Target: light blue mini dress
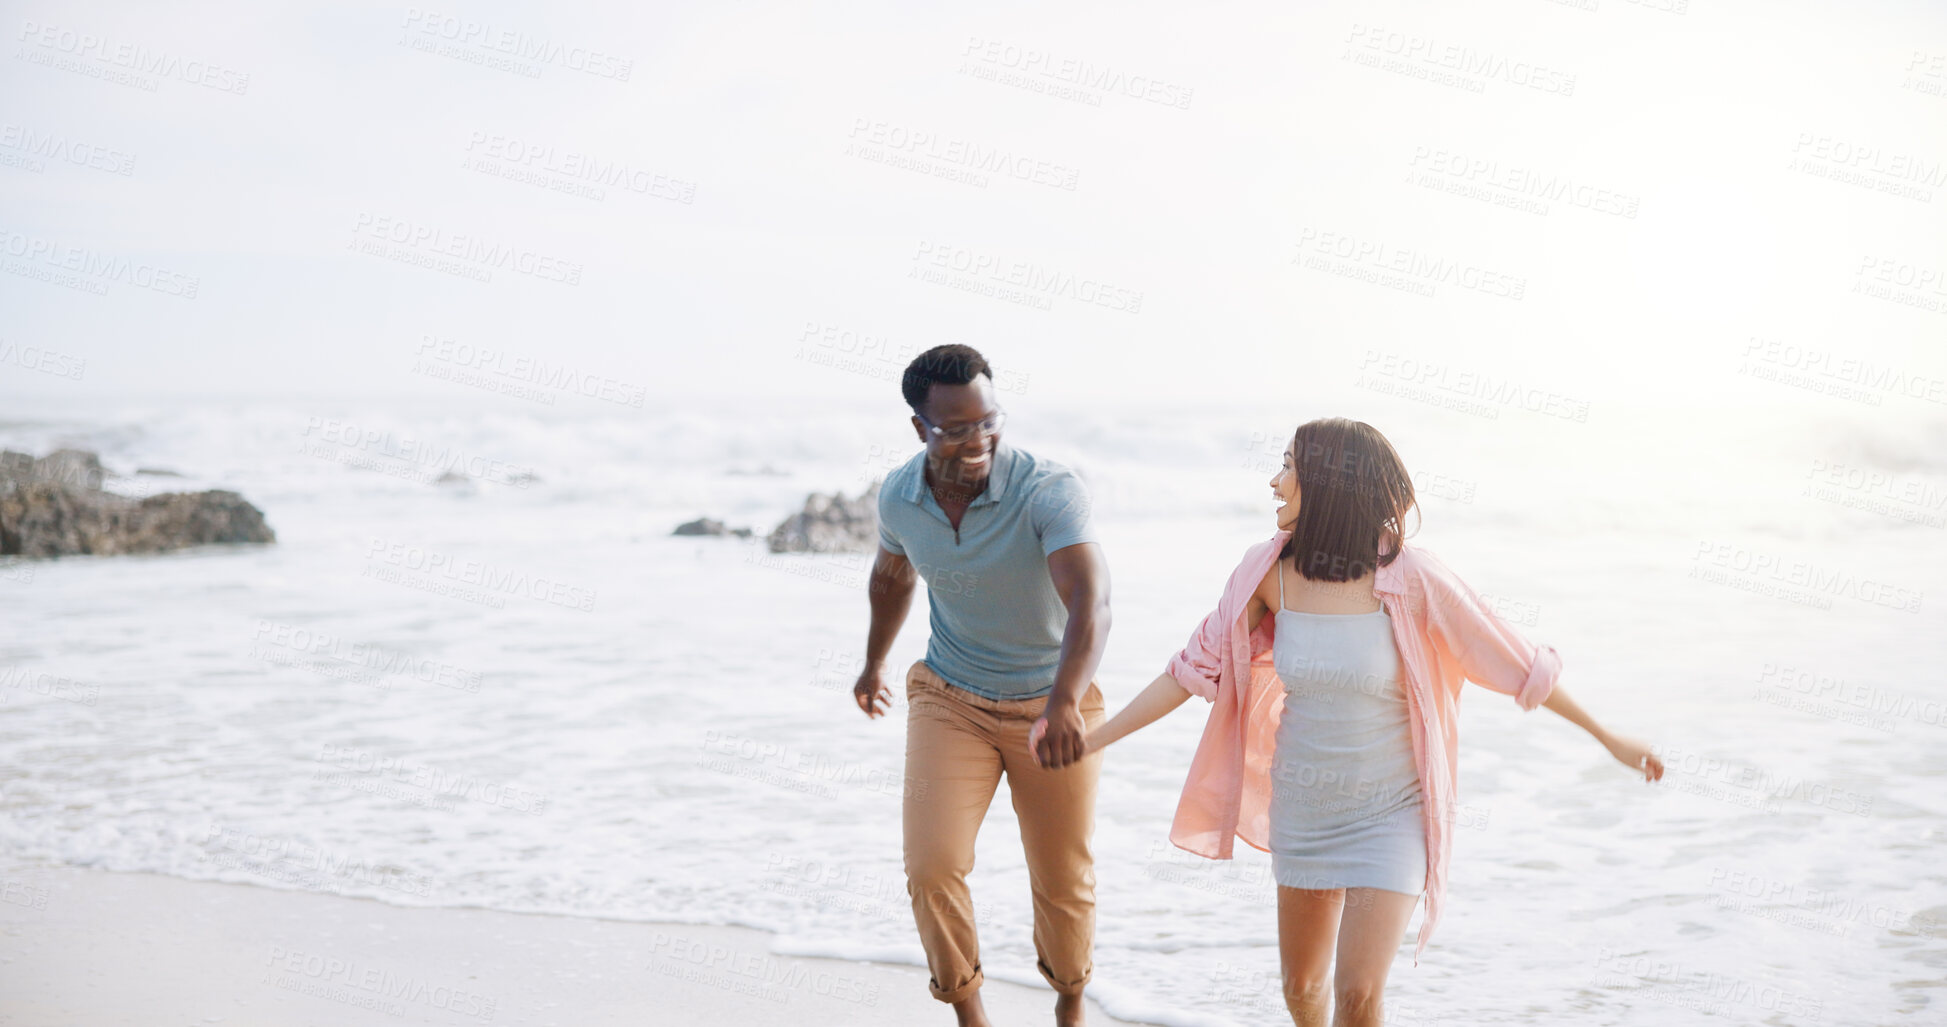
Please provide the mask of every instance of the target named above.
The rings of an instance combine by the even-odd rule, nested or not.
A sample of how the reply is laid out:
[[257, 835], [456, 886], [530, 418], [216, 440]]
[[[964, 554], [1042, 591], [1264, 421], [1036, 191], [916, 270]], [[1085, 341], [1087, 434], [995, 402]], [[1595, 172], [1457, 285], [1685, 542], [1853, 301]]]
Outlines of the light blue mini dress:
[[1383, 609], [1362, 614], [1317, 614], [1285, 609], [1281, 565], [1272, 662], [1287, 693], [1276, 738], [1269, 820], [1274, 877], [1280, 886], [1311, 889], [1365, 887], [1419, 895], [1425, 888], [1426, 856], [1422, 790], [1412, 752], [1408, 709], [1390, 617]]

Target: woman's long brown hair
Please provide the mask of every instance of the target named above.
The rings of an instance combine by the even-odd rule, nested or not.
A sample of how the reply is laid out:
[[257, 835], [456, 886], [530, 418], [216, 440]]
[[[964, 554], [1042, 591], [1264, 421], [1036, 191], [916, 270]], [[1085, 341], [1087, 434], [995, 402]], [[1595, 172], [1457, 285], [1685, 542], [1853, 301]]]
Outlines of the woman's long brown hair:
[[1403, 547], [1405, 515], [1417, 507], [1414, 486], [1396, 451], [1382, 434], [1365, 422], [1335, 417], [1315, 419], [1298, 427], [1291, 442], [1300, 495], [1298, 516], [1279, 558], [1296, 558], [1296, 567], [1306, 579], [1333, 582], [1350, 581], [1393, 561]]

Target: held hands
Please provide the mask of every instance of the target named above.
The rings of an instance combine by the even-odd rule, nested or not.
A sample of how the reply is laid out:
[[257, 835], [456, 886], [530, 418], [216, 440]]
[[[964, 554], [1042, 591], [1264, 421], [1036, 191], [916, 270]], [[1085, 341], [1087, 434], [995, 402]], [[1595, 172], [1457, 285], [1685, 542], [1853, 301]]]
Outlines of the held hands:
[[1047, 707], [1031, 728], [1028, 741], [1029, 750], [1037, 765], [1044, 768], [1059, 769], [1080, 761], [1087, 753], [1087, 728], [1078, 706], [1073, 703]]
[[1643, 771], [1646, 783], [1662, 779], [1664, 771], [1664, 765], [1660, 758], [1650, 751], [1649, 744], [1633, 738], [1617, 736], [1607, 743], [1608, 750], [1616, 759], [1632, 769]]

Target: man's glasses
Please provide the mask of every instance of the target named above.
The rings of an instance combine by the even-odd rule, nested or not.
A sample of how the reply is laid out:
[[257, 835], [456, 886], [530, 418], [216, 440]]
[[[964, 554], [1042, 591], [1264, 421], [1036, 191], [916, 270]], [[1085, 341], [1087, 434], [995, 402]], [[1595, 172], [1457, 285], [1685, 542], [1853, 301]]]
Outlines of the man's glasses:
[[917, 415], [930, 431], [934, 437], [944, 442], [957, 444], [973, 438], [975, 434], [990, 435], [997, 433], [1004, 422], [1006, 416], [1004, 411], [999, 410], [976, 423], [956, 426], [944, 429], [931, 423], [922, 415]]

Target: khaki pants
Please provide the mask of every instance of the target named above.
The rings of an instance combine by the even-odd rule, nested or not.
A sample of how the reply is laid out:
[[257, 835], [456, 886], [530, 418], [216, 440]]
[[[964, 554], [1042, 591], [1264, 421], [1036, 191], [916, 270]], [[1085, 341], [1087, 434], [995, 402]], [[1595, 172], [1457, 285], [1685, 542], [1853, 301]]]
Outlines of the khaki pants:
[[[1030, 875], [1038, 969], [1058, 993], [1080, 993], [1091, 977], [1095, 879], [1090, 842], [1101, 753], [1059, 770], [1036, 767], [1026, 741], [1030, 730], [1048, 700], [991, 701], [946, 683], [923, 660], [914, 663], [907, 673], [908, 723], [905, 773], [909, 784], [903, 804], [904, 859], [913, 910], [930, 971], [932, 995], [947, 1003], [969, 998], [983, 984], [974, 909], [965, 878], [974, 865], [975, 838], [1003, 773], [1007, 776]], [[1093, 681], [1079, 704], [1085, 722], [1091, 730], [1105, 720], [1104, 697]]]

